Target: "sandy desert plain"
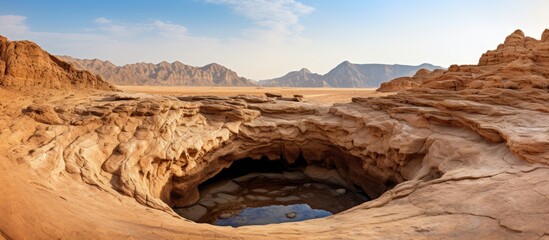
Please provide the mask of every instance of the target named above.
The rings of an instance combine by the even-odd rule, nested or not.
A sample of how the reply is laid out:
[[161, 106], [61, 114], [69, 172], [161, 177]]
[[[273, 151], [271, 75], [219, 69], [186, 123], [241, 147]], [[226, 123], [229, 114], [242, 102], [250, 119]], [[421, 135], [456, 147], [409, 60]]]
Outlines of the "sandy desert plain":
[[266, 93], [278, 94], [290, 97], [294, 95], [303, 95], [305, 101], [315, 103], [327, 104], [336, 103], [350, 103], [353, 97], [373, 97], [386, 96], [395, 93], [387, 93], [377, 92], [375, 88], [301, 88], [279, 87], [207, 87], [185, 86], [127, 86], [117, 85], [116, 87], [126, 92], [179, 96], [205, 96], [209, 95], [218, 96], [225, 96], [248, 95], [262, 96]]
[[[539, 38], [527, 37], [522, 30], [515, 30], [491, 50], [481, 53], [477, 64], [451, 65], [446, 69], [420, 70], [413, 76], [396, 78], [380, 86], [395, 93], [377, 93], [372, 89], [218, 88], [204, 87], [116, 87], [99, 76], [62, 60], [30, 41], [12, 41], [0, 35], [0, 239], [381, 239], [549, 239], [549, 29], [545, 29]], [[274, 201], [293, 204], [315, 195], [329, 205], [350, 192], [360, 194], [365, 200], [343, 210], [304, 221], [234, 227], [190, 221], [212, 213], [216, 220], [237, 219], [249, 206], [261, 201]], [[237, 170], [255, 170], [254, 162], [269, 170], [278, 161], [277, 172], [237, 176], [224, 171], [243, 163]], [[301, 210], [294, 208], [280, 216], [285, 219], [301, 219]], [[207, 186], [203, 185], [225, 173], [231, 176]], [[234, 202], [245, 204], [230, 209], [218, 210]], [[266, 92], [283, 94], [289, 98], [266, 96]], [[280, 182], [297, 184], [285, 186]]]

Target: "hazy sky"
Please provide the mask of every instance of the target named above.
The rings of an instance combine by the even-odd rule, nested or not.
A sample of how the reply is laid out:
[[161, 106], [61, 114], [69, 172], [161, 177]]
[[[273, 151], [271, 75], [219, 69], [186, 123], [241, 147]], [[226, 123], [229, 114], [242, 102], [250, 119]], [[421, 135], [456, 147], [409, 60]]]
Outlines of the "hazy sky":
[[80, 58], [97, 58], [111, 61], [117, 64], [140, 62], [180, 61], [187, 64], [199, 66], [214, 62], [227, 66], [242, 76], [257, 80], [278, 77], [290, 71], [305, 67], [322, 75], [344, 60], [356, 63], [377, 63], [418, 65], [425, 62], [441, 65], [477, 63], [479, 56], [487, 50], [496, 48], [508, 34], [520, 28], [528, 35], [539, 39], [543, 30], [549, 27], [549, 1], [545, 0], [425, 0], [421, 1], [401, 0], [208, 0], [57, 0], [53, 1], [33, 0], [0, 0], [0, 34], [14, 40], [28, 39], [36, 42], [53, 54], [68, 55]]

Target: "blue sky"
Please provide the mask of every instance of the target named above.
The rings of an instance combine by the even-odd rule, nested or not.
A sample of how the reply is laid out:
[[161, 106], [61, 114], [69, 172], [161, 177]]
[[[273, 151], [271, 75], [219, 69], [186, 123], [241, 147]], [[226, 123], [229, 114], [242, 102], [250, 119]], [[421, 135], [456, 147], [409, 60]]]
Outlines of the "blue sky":
[[528, 35], [539, 39], [543, 30], [549, 27], [549, 1], [541, 0], [459, 0], [438, 1], [434, 0], [265, 0], [117, 0], [58, 0], [52, 1], [34, 0], [0, 0], [0, 34], [14, 40], [28, 39], [36, 42], [53, 54], [68, 55], [80, 58], [97, 58], [111, 61], [117, 64], [140, 62], [180, 61], [187, 64], [199, 66], [214, 62], [227, 66], [243, 76], [257, 80], [278, 77], [290, 71], [304, 67], [323, 75], [345, 59], [354, 63], [420, 64], [426, 62], [444, 66], [452, 64], [475, 64], [484, 51], [496, 48], [514, 29], [521, 29]]

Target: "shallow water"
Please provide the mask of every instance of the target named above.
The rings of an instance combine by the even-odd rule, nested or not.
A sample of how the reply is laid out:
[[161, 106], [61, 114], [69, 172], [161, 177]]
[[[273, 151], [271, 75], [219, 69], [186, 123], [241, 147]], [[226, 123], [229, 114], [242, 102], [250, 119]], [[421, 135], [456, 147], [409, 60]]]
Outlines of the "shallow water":
[[262, 207], [246, 208], [242, 210], [237, 215], [223, 219], [217, 219], [214, 223], [214, 225], [225, 226], [231, 226], [236, 227], [250, 225], [262, 225], [275, 223], [292, 222], [302, 221], [310, 219], [326, 217], [333, 214], [324, 210], [312, 209], [308, 204], [294, 204], [289, 206], [278, 205], [266, 206]]
[[[241, 176], [226, 178], [200, 187], [200, 200], [194, 205], [184, 208], [173, 209], [180, 215], [196, 222], [227, 226], [235, 226], [254, 225], [307, 220], [313, 218], [323, 217], [338, 213], [369, 200], [361, 191], [348, 186], [343, 186], [329, 182], [315, 180], [298, 171], [285, 171], [278, 173], [252, 173]], [[294, 212], [295, 216], [287, 217], [286, 214]]]

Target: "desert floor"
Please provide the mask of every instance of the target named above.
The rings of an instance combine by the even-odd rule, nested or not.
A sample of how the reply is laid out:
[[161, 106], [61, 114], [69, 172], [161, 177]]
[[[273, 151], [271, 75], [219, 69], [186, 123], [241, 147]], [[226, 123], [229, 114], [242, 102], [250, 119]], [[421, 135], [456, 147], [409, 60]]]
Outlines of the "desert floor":
[[303, 95], [306, 101], [318, 103], [340, 103], [351, 102], [352, 97], [377, 97], [392, 94], [390, 93], [377, 93], [374, 88], [299, 88], [277, 87], [200, 87], [178, 86], [117, 86], [117, 88], [127, 92], [133, 92], [153, 94], [172, 95], [187, 95], [192, 96], [203, 95], [226, 96], [232, 96], [241, 94], [250, 95], [264, 95], [264, 93], [270, 93], [281, 94], [285, 96], [291, 96], [295, 94]]

